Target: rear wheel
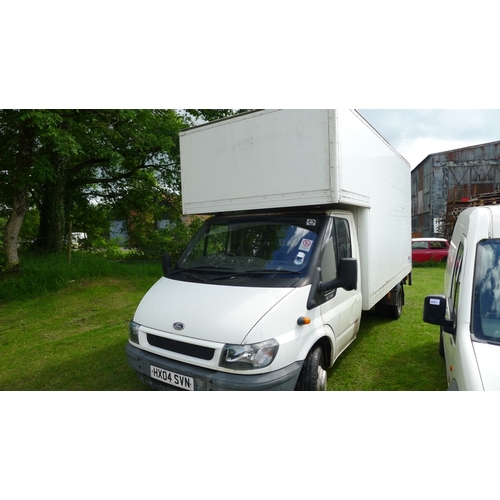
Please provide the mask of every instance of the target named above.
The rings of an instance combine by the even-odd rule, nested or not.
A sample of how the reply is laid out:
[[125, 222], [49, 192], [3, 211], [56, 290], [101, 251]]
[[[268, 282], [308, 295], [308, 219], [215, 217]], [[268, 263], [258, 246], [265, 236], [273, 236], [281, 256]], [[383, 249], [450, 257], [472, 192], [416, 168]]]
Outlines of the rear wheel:
[[402, 316], [403, 296], [403, 290], [401, 285], [398, 285], [396, 294], [397, 292], [396, 302], [394, 305], [390, 305], [386, 306], [387, 308], [387, 317], [394, 319], [398, 319]]
[[326, 391], [327, 381], [327, 372], [325, 368], [324, 355], [323, 350], [319, 345], [311, 350], [304, 362], [297, 384], [296, 390], [305, 391]]

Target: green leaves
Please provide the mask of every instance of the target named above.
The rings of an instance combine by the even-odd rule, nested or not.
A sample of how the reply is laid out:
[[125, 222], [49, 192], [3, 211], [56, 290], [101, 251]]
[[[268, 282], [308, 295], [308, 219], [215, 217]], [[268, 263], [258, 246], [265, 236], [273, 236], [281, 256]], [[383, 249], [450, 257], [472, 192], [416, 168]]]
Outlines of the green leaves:
[[[35, 208], [39, 213], [38, 249], [60, 252], [67, 219], [71, 218], [80, 230], [91, 232], [96, 205], [104, 212], [119, 210], [126, 217], [132, 212], [156, 213], [158, 203], [173, 194], [180, 194], [180, 168], [179, 131], [194, 123], [222, 118], [243, 110], [203, 109], [199, 110], [143, 109], [57, 110], [0, 110], [0, 216], [8, 217], [12, 212], [15, 200], [27, 210]], [[11, 235], [13, 241], [18, 235]]]
[[224, 118], [226, 118], [235, 114], [245, 112], [250, 110], [244, 109], [187, 109], [183, 111], [186, 111], [192, 117], [193, 123], [202, 122], [208, 122]]

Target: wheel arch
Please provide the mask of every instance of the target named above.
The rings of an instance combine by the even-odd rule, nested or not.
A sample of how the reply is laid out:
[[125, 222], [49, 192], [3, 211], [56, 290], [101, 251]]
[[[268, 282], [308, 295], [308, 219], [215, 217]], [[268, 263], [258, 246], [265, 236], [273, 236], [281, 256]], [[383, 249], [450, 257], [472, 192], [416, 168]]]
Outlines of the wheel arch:
[[318, 339], [314, 344], [309, 351], [310, 352], [318, 346], [322, 348], [324, 354], [324, 358], [326, 363], [326, 368], [330, 368], [333, 364], [335, 358], [334, 355], [334, 346], [332, 340], [329, 336], [325, 335]]
[[317, 328], [314, 333], [312, 332], [308, 339], [304, 338], [300, 348], [300, 352], [296, 354], [298, 359], [305, 360], [310, 353], [318, 346], [322, 348], [324, 355], [324, 360], [327, 369], [334, 365], [336, 349], [334, 332], [330, 325], [323, 324]]

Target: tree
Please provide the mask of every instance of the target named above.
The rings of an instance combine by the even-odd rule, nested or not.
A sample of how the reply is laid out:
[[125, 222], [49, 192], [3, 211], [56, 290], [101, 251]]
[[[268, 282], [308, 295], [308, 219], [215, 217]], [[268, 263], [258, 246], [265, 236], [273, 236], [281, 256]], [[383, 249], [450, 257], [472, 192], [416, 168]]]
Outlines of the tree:
[[15, 161], [15, 166], [12, 176], [11, 188], [12, 190], [12, 210], [4, 231], [3, 245], [8, 264], [6, 269], [15, 269], [19, 267], [19, 260], [17, 248], [18, 242], [18, 237], [28, 206], [28, 182], [32, 159], [32, 155], [35, 137], [32, 129], [28, 120], [23, 122], [19, 122], [18, 135], [18, 150]]
[[105, 203], [115, 201], [126, 194], [130, 182], [143, 180], [146, 188], [151, 189], [151, 178], [164, 189], [179, 189], [179, 166], [178, 131], [186, 125], [174, 110], [1, 110], [0, 115], [1, 144], [5, 146], [1, 176], [2, 184], [12, 187], [12, 194], [2, 191], [3, 204], [12, 209], [4, 233], [4, 250], [7, 268], [19, 266], [17, 243], [20, 228], [28, 206], [28, 199], [37, 206], [40, 212], [40, 223], [37, 242], [38, 249], [57, 252], [62, 250], [67, 220], [92, 199]]
[[36, 244], [38, 250], [61, 252], [68, 220], [75, 220], [77, 225], [83, 226], [88, 214], [96, 215], [95, 207], [108, 208], [127, 205], [124, 210], [145, 210], [163, 197], [180, 192], [180, 159], [178, 134], [181, 129], [197, 121], [218, 119], [234, 114], [234, 110], [102, 110], [0, 110], [0, 210], [8, 211], [8, 220], [4, 232], [3, 242], [7, 268], [20, 267], [17, 249], [19, 233], [27, 210], [35, 205], [40, 217]]
[[[4, 230], [3, 241], [3, 247], [6, 258], [6, 269], [10, 270], [19, 268], [18, 243], [18, 238], [29, 204], [29, 197], [30, 187], [34, 185], [38, 176], [33, 173], [33, 164], [36, 147], [37, 133], [37, 122], [48, 126], [52, 120], [50, 115], [45, 116], [41, 113], [17, 110], [1, 110], [0, 117], [0, 124], [2, 152], [2, 165], [0, 173], [0, 185], [4, 186], [2, 194], [5, 205], [12, 207]], [[43, 175], [41, 169], [38, 175]]]
[[53, 168], [55, 175], [45, 179], [38, 200], [41, 216], [38, 246], [49, 251], [60, 251], [66, 219], [73, 216], [74, 208], [85, 199], [99, 199], [101, 203], [116, 203], [125, 196], [133, 184], [142, 186], [147, 195], [155, 185], [165, 189], [179, 189], [179, 165], [178, 132], [185, 124], [173, 110], [104, 110], [86, 111], [66, 111], [65, 119], [62, 123], [65, 133], [70, 135], [69, 145], [73, 142], [79, 145], [77, 150], [67, 152], [59, 150], [55, 144], [47, 143], [45, 152]]

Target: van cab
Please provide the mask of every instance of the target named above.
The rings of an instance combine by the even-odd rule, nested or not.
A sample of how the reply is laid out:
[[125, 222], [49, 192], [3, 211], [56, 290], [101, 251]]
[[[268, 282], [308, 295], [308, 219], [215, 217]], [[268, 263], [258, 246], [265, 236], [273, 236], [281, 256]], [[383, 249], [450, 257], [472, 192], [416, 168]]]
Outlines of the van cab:
[[500, 206], [482, 206], [465, 209], [458, 217], [451, 241], [444, 281], [444, 294], [426, 296], [424, 303], [423, 321], [441, 326], [439, 349], [445, 360], [448, 390], [500, 390]]
[[335, 360], [355, 339], [359, 328], [362, 304], [360, 278], [358, 271], [358, 245], [352, 212], [336, 210], [328, 213], [314, 212], [251, 214], [216, 216], [207, 220], [174, 267], [164, 262], [164, 276], [149, 291], [141, 302], [130, 325], [129, 343], [126, 349], [129, 363], [144, 382], [158, 389], [217, 390], [326, 390], [327, 371]]

